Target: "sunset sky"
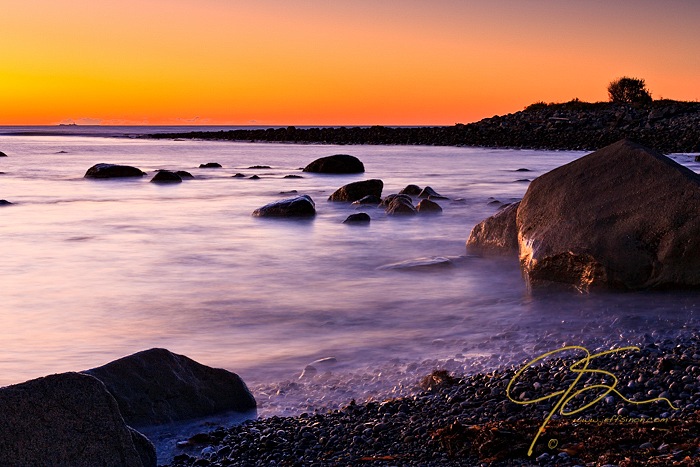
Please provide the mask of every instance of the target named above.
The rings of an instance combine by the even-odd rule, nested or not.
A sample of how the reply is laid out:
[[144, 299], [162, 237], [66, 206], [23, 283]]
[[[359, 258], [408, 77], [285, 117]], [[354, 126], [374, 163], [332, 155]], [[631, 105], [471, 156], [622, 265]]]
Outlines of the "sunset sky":
[[372, 125], [450, 125], [517, 111], [535, 101], [562, 102], [576, 97], [588, 101], [607, 101], [606, 84], [620, 76], [644, 78], [653, 97], [700, 101], [700, 0], [570, 0], [240, 0], [3, 0], [0, 16], [0, 125], [76, 123], [91, 124]]

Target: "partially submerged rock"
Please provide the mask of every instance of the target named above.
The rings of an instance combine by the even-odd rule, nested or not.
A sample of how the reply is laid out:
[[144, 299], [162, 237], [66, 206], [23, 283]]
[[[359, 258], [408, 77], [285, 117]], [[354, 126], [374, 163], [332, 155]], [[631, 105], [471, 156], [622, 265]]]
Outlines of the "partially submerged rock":
[[7, 157], [7, 156], [4, 152], [0, 151], [0, 157]]
[[409, 184], [403, 189], [398, 193], [401, 194], [405, 194], [411, 196], [417, 196], [421, 193], [422, 189], [418, 186], [414, 184]]
[[182, 178], [177, 173], [165, 170], [159, 170], [156, 174], [151, 180], [151, 182], [158, 183], [178, 183], [182, 182]]
[[365, 170], [363, 163], [357, 158], [353, 156], [344, 154], [339, 154], [320, 158], [307, 165], [303, 170], [305, 172], [336, 174], [363, 173]]
[[254, 211], [252, 216], [261, 217], [308, 217], [315, 216], [316, 212], [314, 203], [310, 196], [305, 195], [295, 197], [270, 203]]
[[238, 375], [223, 369], [216, 369], [201, 364], [185, 356], [172, 353], [165, 349], [156, 348], [140, 352], [84, 372], [102, 381], [118, 403], [124, 419], [133, 426], [148, 426], [203, 417], [227, 411], [250, 411], [256, 409], [256, 402], [245, 384]]
[[87, 170], [87, 171], [83, 178], [103, 179], [112, 178], [141, 177], [146, 174], [138, 168], [130, 166], [106, 163], [98, 163]]
[[434, 214], [441, 213], [443, 210], [441, 206], [433, 201], [429, 199], [422, 199], [416, 207], [417, 212], [423, 214]]
[[[601, 287], [633, 289], [700, 286], [700, 176], [657, 152], [628, 140], [622, 140], [542, 175], [531, 183], [515, 214], [519, 256], [524, 276], [530, 286], [539, 286], [557, 282], [570, 284], [580, 290]], [[513, 212], [501, 212], [475, 228], [470, 237], [470, 243], [497, 246], [501, 242], [506, 250], [512, 247]]]
[[92, 376], [76, 373], [64, 373], [37, 379], [0, 389], [0, 412], [2, 419], [0, 426], [0, 465], [60, 465], [81, 466], [114, 465], [155, 467], [157, 463], [155, 448], [144, 436], [127, 426], [119, 411], [118, 404], [102, 382]]
[[520, 202], [518, 202], [507, 205], [500, 210], [495, 214], [476, 225], [471, 232], [467, 244], [467, 248], [472, 251], [483, 253], [494, 252], [500, 254], [518, 254], [518, 232], [516, 220], [517, 212]]
[[5, 206], [12, 205], [13, 203], [8, 201], [4, 199], [0, 199], [0, 206]]
[[380, 199], [383, 188], [383, 181], [376, 179], [371, 179], [351, 183], [344, 186], [335, 191], [329, 198], [329, 201], [348, 202], [353, 202], [361, 199], [367, 196], [374, 196]]
[[194, 179], [194, 176], [190, 173], [187, 171], [181, 170], [179, 170], [174, 173], [177, 174], [182, 179]]
[[443, 199], [448, 199], [448, 198], [441, 195], [429, 186], [426, 186], [418, 195], [419, 198]]
[[200, 164], [199, 168], [222, 168], [222, 165], [218, 163], [214, 162], [207, 162], [209, 163], [204, 163]]
[[366, 213], [356, 213], [348, 216], [343, 223], [346, 224], [368, 224], [371, 220], [370, 216]]
[[417, 211], [409, 197], [406, 195], [397, 195], [390, 201], [386, 209], [387, 215], [394, 216], [409, 216], [417, 214]]

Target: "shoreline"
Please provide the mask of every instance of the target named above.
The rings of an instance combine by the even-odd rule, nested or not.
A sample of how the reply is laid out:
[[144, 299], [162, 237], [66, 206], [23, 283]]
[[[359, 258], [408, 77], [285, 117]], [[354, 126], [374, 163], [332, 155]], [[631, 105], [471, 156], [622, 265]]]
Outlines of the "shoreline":
[[356, 127], [297, 128], [293, 126], [261, 129], [249, 129], [148, 134], [144, 138], [157, 139], [194, 139], [245, 142], [268, 142], [314, 144], [326, 144], [460, 146], [517, 149], [575, 150], [597, 150], [625, 137], [665, 153], [700, 153], [700, 103], [659, 100], [647, 106], [606, 103], [588, 103], [574, 100], [563, 104], [535, 103], [521, 111], [501, 116], [495, 116], [476, 122], [451, 126], [399, 127], [380, 126]]
[[[584, 356], [581, 351], [558, 354], [538, 365], [521, 364], [459, 378], [438, 369], [421, 381], [422, 392], [411, 396], [359, 404], [353, 400], [344, 408], [324, 413], [305, 413], [295, 417], [273, 417], [247, 421], [240, 425], [194, 435], [169, 465], [173, 467], [242, 465], [415, 465], [440, 466], [463, 465], [513, 466], [518, 465], [638, 465], [641, 461], [649, 465], [693, 465], [700, 460], [700, 448], [694, 435], [700, 427], [700, 333], [696, 329], [672, 339], [647, 343], [639, 350], [628, 350], [591, 358], [589, 368], [608, 371], [620, 379], [617, 384], [596, 374], [584, 375], [572, 391], [582, 393], [570, 401], [567, 411], [580, 410], [567, 416], [554, 414], [546, 425], [544, 435], [532, 445], [532, 455], [527, 455], [528, 448], [560, 397], [534, 403], [530, 402], [573, 386], [572, 364]], [[584, 410], [580, 409], [601, 395], [593, 390], [580, 390], [594, 384], [606, 384], [616, 390]]]

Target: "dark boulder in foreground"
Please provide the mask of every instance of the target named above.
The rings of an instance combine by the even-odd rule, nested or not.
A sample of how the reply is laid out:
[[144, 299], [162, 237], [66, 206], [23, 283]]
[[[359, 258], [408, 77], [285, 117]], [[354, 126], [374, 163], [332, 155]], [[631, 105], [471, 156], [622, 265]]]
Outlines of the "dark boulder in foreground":
[[238, 375], [223, 369], [216, 369], [201, 364], [185, 356], [175, 354], [165, 349], [156, 348], [140, 352], [84, 372], [101, 380], [117, 401], [122, 415], [129, 425], [143, 427], [203, 417], [227, 411], [245, 412], [256, 409], [256, 402], [245, 384]]
[[0, 412], [2, 416], [0, 427], [0, 465], [23, 465], [108, 466], [157, 466], [155, 448], [144, 436], [128, 427], [122, 417], [116, 400], [107, 390], [104, 384], [94, 377], [77, 373], [64, 373], [37, 379], [0, 389]]
[[320, 158], [307, 165], [302, 171], [306, 172], [337, 174], [363, 173], [365, 170], [363, 163], [357, 158], [353, 156], [344, 154], [339, 154], [321, 158]]
[[518, 202], [507, 205], [500, 210], [495, 214], [476, 225], [471, 232], [467, 244], [467, 248], [473, 251], [484, 253], [490, 252], [508, 254], [517, 254], [518, 250], [518, 232], [516, 218], [517, 212], [520, 202]]
[[440, 213], [443, 211], [441, 206], [433, 201], [429, 199], [422, 199], [416, 207], [417, 212], [424, 214], [435, 214]]
[[142, 177], [146, 173], [135, 167], [123, 165], [104, 163], [100, 163], [89, 168], [83, 178], [103, 179], [110, 178], [137, 177]]
[[329, 201], [346, 202], [353, 202], [361, 199], [367, 196], [374, 196], [381, 199], [381, 193], [383, 189], [383, 181], [376, 179], [370, 179], [351, 183], [344, 186], [335, 191], [329, 198]]
[[155, 176], [151, 180], [151, 182], [160, 183], [178, 183], [182, 182], [182, 178], [177, 173], [165, 170], [162, 170], [157, 172]]
[[371, 220], [370, 216], [366, 213], [356, 213], [348, 216], [343, 223], [346, 224], [368, 224]]
[[310, 196], [305, 195], [295, 197], [270, 203], [254, 211], [252, 216], [261, 217], [308, 217], [315, 216], [316, 212], [314, 203]]
[[222, 168], [221, 164], [214, 162], [208, 162], [210, 163], [206, 163], [200, 164], [199, 168]]
[[700, 286], [700, 176], [657, 152], [628, 140], [622, 140], [540, 176], [531, 183], [517, 210], [518, 249], [524, 276], [530, 285], [536, 286], [559, 282], [573, 285], [580, 290], [601, 287], [633, 289]]

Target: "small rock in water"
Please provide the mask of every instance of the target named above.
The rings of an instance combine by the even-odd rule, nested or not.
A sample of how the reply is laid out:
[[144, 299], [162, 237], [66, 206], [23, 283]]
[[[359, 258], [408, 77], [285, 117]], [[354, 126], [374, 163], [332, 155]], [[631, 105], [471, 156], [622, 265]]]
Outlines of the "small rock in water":
[[289, 179], [300, 179], [305, 177], [299, 175], [289, 174], [291, 175], [286, 175], [282, 178]]
[[14, 204], [4, 199], [0, 199], [0, 206], [4, 206], [11, 205]]
[[210, 162], [206, 163], [200, 164], [199, 168], [222, 168], [221, 164], [214, 162]]
[[104, 163], [100, 163], [93, 166], [85, 173], [84, 178], [100, 179], [115, 178], [138, 177], [145, 175], [145, 173], [139, 169], [135, 167], [123, 165]]
[[253, 165], [255, 166], [250, 166], [249, 169], [270, 169], [271, 167], [272, 166], [264, 165]]
[[7, 156], [4, 152], [0, 151], [0, 157], [7, 157]]
[[236, 173], [236, 174], [231, 177], [234, 178], [245, 178], [246, 176], [245, 174], [241, 173]]
[[257, 180], [261, 178], [262, 177], [260, 177], [257, 175], [253, 175], [250, 177], [248, 178], [252, 180]]
[[422, 190], [419, 186], [412, 184], [410, 184], [407, 186], [399, 192], [399, 194], [403, 194], [411, 196], [416, 196], [420, 194]]
[[423, 214], [433, 214], [440, 213], [443, 211], [440, 205], [429, 199], [422, 199], [416, 207], [417, 212]]
[[366, 224], [370, 223], [371, 219], [369, 215], [365, 213], [358, 213], [349, 215], [343, 223], [346, 224]]
[[433, 199], [448, 199], [448, 198], [441, 195], [429, 186], [427, 186], [419, 193], [418, 197], [422, 198], [426, 198], [430, 197]]
[[159, 170], [156, 174], [151, 180], [151, 182], [158, 183], [178, 183], [182, 182], [182, 178], [180, 176], [173, 172], [165, 170]]

